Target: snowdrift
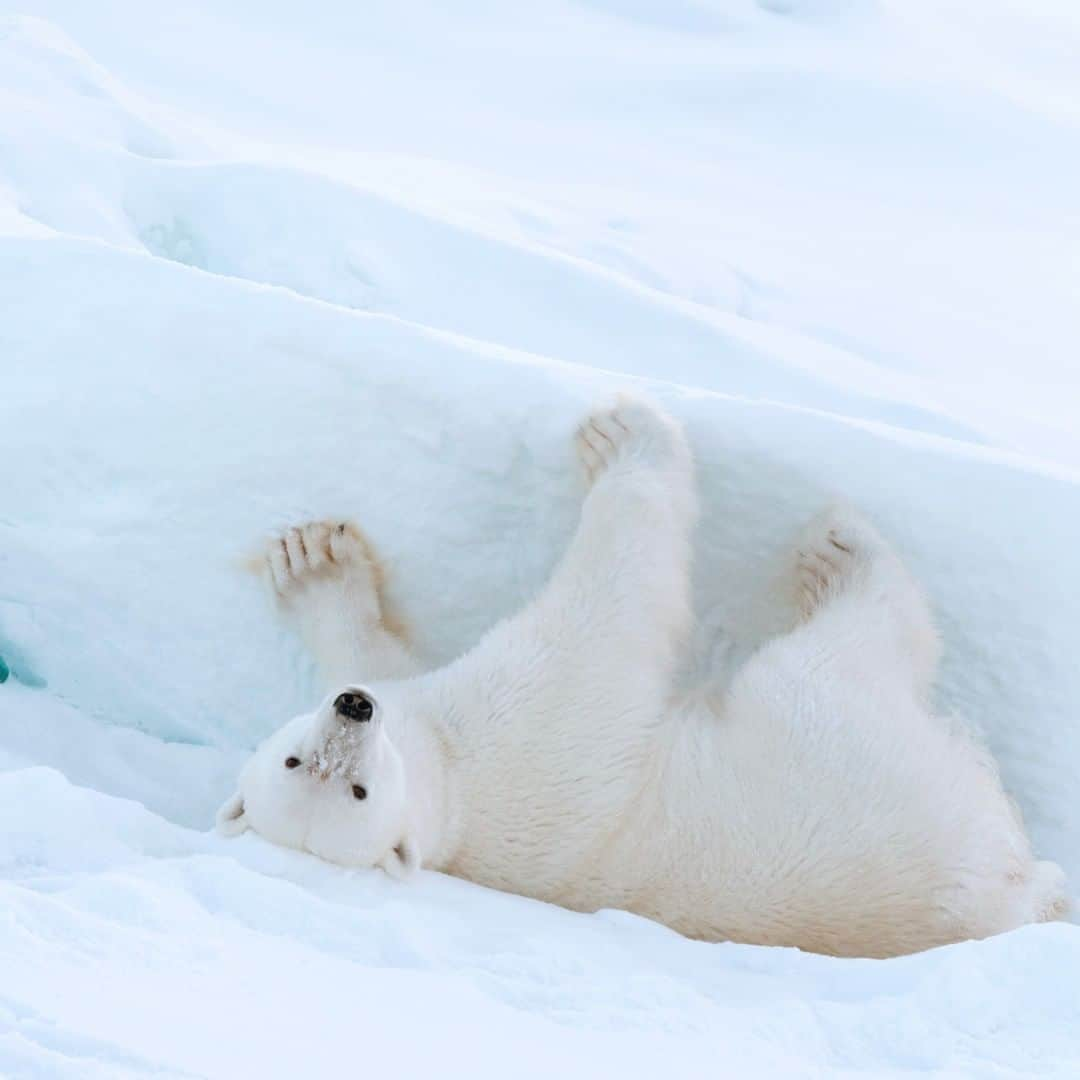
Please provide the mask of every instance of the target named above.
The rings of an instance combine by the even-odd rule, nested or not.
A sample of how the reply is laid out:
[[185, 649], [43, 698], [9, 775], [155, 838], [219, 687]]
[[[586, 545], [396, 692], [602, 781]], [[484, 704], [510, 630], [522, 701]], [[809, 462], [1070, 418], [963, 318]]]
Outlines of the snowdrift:
[[[262, 142], [230, 156], [223, 134], [136, 94], [48, 22], [0, 19], [0, 654], [9, 676], [0, 689], [1, 1071], [13, 1075], [286, 1075], [374, 1063], [399, 1075], [517, 1075], [697, 1073], [721, 1059], [731, 1075], [820, 1075], [851, 1071], [1069, 1075], [1080, 1067], [1080, 932], [1060, 924], [890, 962], [836, 962], [790, 951], [696, 944], [626, 914], [579, 916], [429, 874], [408, 888], [270, 848], [251, 835], [229, 844], [205, 831], [250, 746], [311, 701], [311, 667], [241, 563], [262, 537], [288, 523], [333, 513], [357, 518], [391, 567], [391, 589], [431, 662], [447, 661], [534, 592], [566, 543], [581, 499], [568, 437], [585, 408], [629, 385], [658, 399], [688, 424], [705, 501], [695, 569], [703, 649], [726, 650], [733, 663], [776, 627], [766, 587], [775, 559], [802, 521], [830, 498], [850, 499], [876, 521], [925, 581], [947, 637], [940, 704], [982, 730], [1029, 824], [1037, 849], [1080, 881], [1080, 821], [1074, 799], [1079, 766], [1080, 478], [1066, 453], [1059, 461], [1016, 449], [1029, 421], [990, 423], [986, 410], [953, 408], [954, 396], [792, 318], [761, 319], [734, 294], [732, 302], [673, 288], [662, 273], [578, 242], [534, 198], [486, 192], [483, 213], [460, 194], [478, 180], [416, 166], [402, 191], [399, 162], [371, 159], [362, 183], [330, 152], [307, 166]], [[785, 5], [811, 25], [842, 5]], [[766, 4], [730, 7], [757, 28]], [[445, 215], [432, 179], [449, 182]]]

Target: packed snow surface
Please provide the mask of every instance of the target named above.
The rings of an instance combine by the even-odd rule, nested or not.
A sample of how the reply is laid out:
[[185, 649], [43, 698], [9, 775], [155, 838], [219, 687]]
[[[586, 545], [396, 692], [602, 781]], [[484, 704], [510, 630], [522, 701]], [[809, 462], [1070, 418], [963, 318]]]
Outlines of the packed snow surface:
[[983, 732], [1044, 856], [1080, 880], [1080, 427], [1080, 263], [1080, 10], [1065, 0], [587, 0], [526, 5], [289, 3], [30, 0], [0, 19], [0, 1076], [608, 1076], [1080, 1076], [1080, 929], [1061, 923], [891, 961], [840, 961], [783, 950], [696, 943], [622, 912], [579, 915], [430, 873], [406, 885], [208, 830], [250, 747], [313, 699], [311, 665], [243, 564], [263, 536], [311, 516], [356, 517], [390, 566], [392, 591], [432, 664], [450, 659], [536, 590], [569, 538], [581, 495], [568, 437], [585, 409], [627, 385], [654, 396], [688, 425], [705, 503], [695, 566], [703, 648], [737, 660], [777, 627], [764, 584], [797, 525], [830, 498], [849, 499], [875, 520], [926, 583], [947, 640], [939, 703]]

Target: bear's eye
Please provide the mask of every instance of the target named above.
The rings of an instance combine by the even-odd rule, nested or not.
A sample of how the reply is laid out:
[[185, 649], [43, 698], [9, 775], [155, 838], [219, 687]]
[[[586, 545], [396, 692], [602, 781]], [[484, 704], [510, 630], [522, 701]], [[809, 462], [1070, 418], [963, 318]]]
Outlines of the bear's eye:
[[287, 769], [294, 769], [301, 764], [301, 760], [294, 756], [290, 756], [285, 760], [284, 764]]
[[352, 793], [357, 800], [364, 800], [367, 796], [367, 790], [362, 786], [357, 784], [352, 786]]

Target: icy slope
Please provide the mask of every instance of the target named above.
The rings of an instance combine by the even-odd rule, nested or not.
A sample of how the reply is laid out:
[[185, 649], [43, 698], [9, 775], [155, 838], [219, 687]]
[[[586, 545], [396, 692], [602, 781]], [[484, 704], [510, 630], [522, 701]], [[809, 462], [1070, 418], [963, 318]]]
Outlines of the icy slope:
[[[178, 140], [147, 121], [147, 109], [47, 25], [17, 19], [0, 45], [14, 93], [4, 122], [20, 151], [11, 164], [11, 210], [23, 228], [46, 227], [232, 277], [273, 284], [347, 308], [398, 315], [410, 321], [577, 363], [632, 373], [663, 374], [664, 379], [888, 419], [947, 434], [967, 430], [908, 403], [903, 379], [886, 378], [852, 354], [654, 288], [629, 275], [515, 236], [481, 231], [415, 210], [385, 195], [277, 163], [178, 161]], [[187, 138], [187, 153], [207, 151]], [[868, 403], [860, 386], [878, 399]], [[41, 83], [50, 88], [43, 104]]]
[[[125, 85], [140, 89], [139, 117], [164, 119], [173, 156], [183, 157], [193, 135], [218, 158], [240, 156], [330, 174], [494, 234], [570, 254], [718, 312], [747, 316], [755, 327], [792, 330], [818, 343], [812, 366], [824, 378], [826, 344], [858, 358], [865, 374], [1016, 449], [1080, 462], [1072, 395], [1080, 317], [1075, 191], [1080, 184], [1080, 10], [1072, 0], [695, 0], [551, 0], [541, 5], [441, 4], [433, 0], [361, 4], [327, 0], [302, 14], [291, 1], [194, 0], [175, 12], [129, 0], [35, 0], [30, 9], [56, 21]], [[725, 390], [722, 360], [713, 359], [692, 380]], [[618, 328], [592, 312], [584, 321], [613, 334]], [[131, 136], [142, 149], [162, 144], [136, 129]], [[566, 321], [564, 309], [546, 306], [552, 322]], [[643, 360], [630, 348], [617, 367]], [[657, 374], [679, 359], [670, 347]]]
[[[1044, 854], [1080, 878], [1079, 724], [1080, 488], [1065, 416], [1070, 279], [1056, 247], [1040, 251], [1038, 280], [1015, 265], [1059, 218], [1069, 175], [1069, 69], [1031, 63], [1030, 26], [1018, 14], [1010, 52], [997, 13], [966, 47], [1007, 49], [1008, 79], [968, 62], [964, 98], [955, 71], [933, 74], [951, 111], [981, 103], [968, 150], [942, 161], [944, 206], [848, 200], [845, 187], [891, 170], [890, 147], [920, 147], [909, 168], [926, 171], [935, 150], [909, 76], [894, 85], [892, 137], [852, 151], [860, 110], [835, 113], [834, 142], [784, 117], [841, 71], [864, 93], [882, 88], [859, 51], [896, 39], [894, 65], [959, 38], [941, 9], [916, 27], [885, 4], [726, 4], [622, 10], [553, 8], [550, 25], [471, 24], [497, 40], [484, 70], [503, 87], [473, 119], [489, 139], [434, 130], [469, 95], [436, 64], [412, 99], [385, 94], [389, 114], [417, 113], [412, 145], [395, 144], [372, 117], [351, 145], [312, 129], [297, 71], [396, 85], [423, 69], [407, 43], [439, 41], [443, 15], [425, 8], [415, 37], [398, 38], [392, 9], [371, 9], [367, 37], [331, 47], [340, 23], [290, 19], [288, 5], [192, 7], [181, 22], [148, 29], [142, 6], [110, 0], [111, 23], [61, 1], [36, 6], [59, 25], [19, 17], [0, 20], [0, 655], [13, 675], [0, 689], [0, 957], [0, 1072], [16, 1075], [286, 1075], [375, 1062], [403, 1075], [517, 1070], [691, 1075], [722, 1060], [734, 1075], [816, 1075], [849, 1071], [1075, 1075], [1080, 1066], [1076, 927], [1049, 927], [888, 964], [842, 964], [788, 952], [696, 945], [628, 916], [575, 916], [430, 875], [409, 889], [272, 850], [251, 837], [229, 845], [203, 832], [251, 743], [311, 700], [309, 665], [240, 564], [259, 538], [286, 522], [338, 512], [361, 520], [392, 567], [392, 588], [432, 662], [452, 657], [541, 582], [572, 529], [580, 494], [568, 434], [593, 400], [629, 383], [655, 395], [689, 425], [706, 502], [696, 566], [704, 649], [747, 650], [773, 626], [764, 582], [795, 526], [830, 496], [855, 500], [892, 536], [929, 587], [948, 640], [941, 701], [984, 729]], [[677, 68], [689, 79], [630, 124], [614, 109], [555, 123], [561, 105], [510, 77], [562, 49], [584, 100], [599, 108], [588, 65], [630, 95]], [[998, 168], [965, 200], [1004, 87], [1019, 105], [1003, 127], [1055, 161], [1039, 201], [1022, 212], [1019, 172]], [[705, 160], [711, 116], [772, 121], [753, 154], [724, 153], [725, 178]], [[890, 239], [931, 233], [953, 264], [915, 284], [894, 268]], [[771, 186], [804, 142], [846, 153], [845, 170], [801, 159], [799, 191], [781, 206]], [[856, 231], [837, 228], [840, 203], [855, 219], [873, 217], [858, 274], [844, 267]], [[642, 152], [678, 116], [667, 170]], [[932, 376], [959, 343], [990, 350]], [[215, 57], [249, 80], [247, 93], [226, 91]], [[1013, 347], [1044, 335], [1052, 347], [1017, 365]], [[347, 132], [345, 99], [326, 98], [330, 129]], [[717, 96], [690, 121], [684, 107], [703, 84]], [[940, 311], [926, 299], [942, 282], [956, 285]], [[1059, 456], [1060, 466], [1017, 454], [1010, 445]], [[573, 155], [591, 186], [567, 186]], [[107, 71], [58, 29], [93, 44]], [[990, 266], [974, 235], [1007, 255]], [[541, 117], [532, 151], [519, 126]], [[745, 115], [729, 97], [756, 87]], [[739, 187], [738, 211], [714, 212]], [[1009, 316], [990, 301], [1013, 289]]]

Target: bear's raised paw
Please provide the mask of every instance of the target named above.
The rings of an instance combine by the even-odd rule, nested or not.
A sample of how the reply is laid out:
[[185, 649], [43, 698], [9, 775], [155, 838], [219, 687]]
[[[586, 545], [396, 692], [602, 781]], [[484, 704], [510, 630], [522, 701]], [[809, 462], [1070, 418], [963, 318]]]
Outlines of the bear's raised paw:
[[690, 471], [690, 453], [682, 429], [667, 416], [646, 402], [621, 394], [613, 406], [596, 410], [585, 419], [577, 430], [575, 438], [576, 447], [590, 483], [594, 482], [606, 471], [618, 465]]
[[873, 528], [856, 513], [845, 507], [834, 507], [815, 517], [805, 529], [797, 545], [793, 572], [797, 603], [802, 617], [807, 618], [830, 597], [836, 595], [848, 585], [860, 570], [868, 569], [875, 560], [888, 555], [888, 551]]
[[367, 577], [372, 593], [378, 593], [382, 582], [381, 568], [366, 538], [353, 522], [323, 520], [292, 528], [267, 544], [265, 556], [270, 578], [277, 593], [283, 598], [288, 598], [315, 581], [323, 581], [345, 574]]

